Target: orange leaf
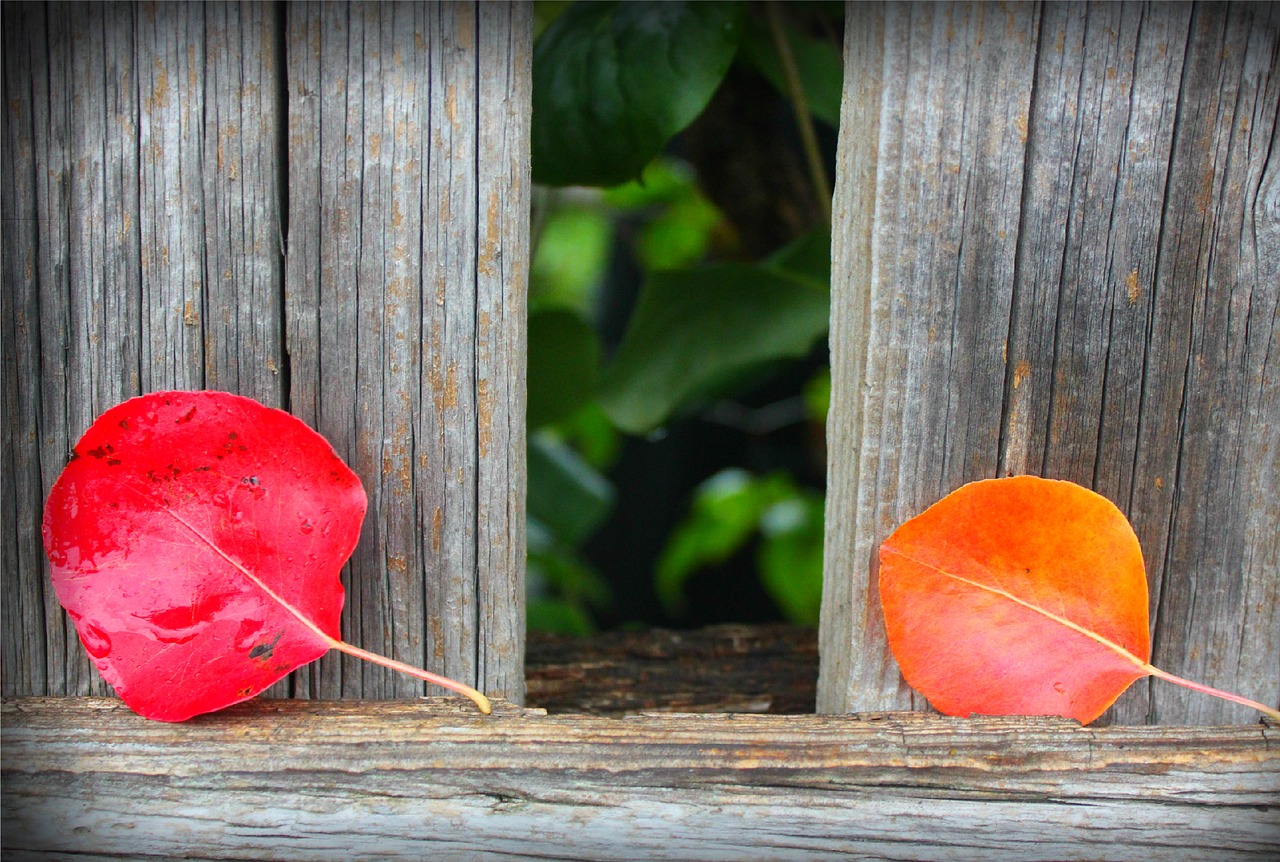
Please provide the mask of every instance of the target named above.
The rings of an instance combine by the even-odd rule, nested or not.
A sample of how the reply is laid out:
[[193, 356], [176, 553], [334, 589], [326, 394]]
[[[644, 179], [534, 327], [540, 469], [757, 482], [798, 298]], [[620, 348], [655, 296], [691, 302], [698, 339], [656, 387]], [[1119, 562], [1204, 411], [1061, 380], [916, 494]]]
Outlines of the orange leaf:
[[1268, 706], [1171, 675], [1149, 664], [1148, 596], [1140, 545], [1126, 517], [1107, 499], [1074, 483], [1023, 476], [969, 483], [899, 527], [881, 546], [879, 585], [889, 644], [906, 680], [945, 715], [1062, 715], [1086, 724], [1097, 718], [1135, 680], [1151, 675], [1263, 711], [1276, 719], [1280, 713]]
[[1100, 714], [1134, 681], [1145, 676], [1150, 652], [1145, 571], [1139, 543], [1125, 516], [1106, 498], [1072, 483], [1025, 476], [968, 483], [901, 527], [880, 546], [880, 588], [890, 646], [908, 683], [925, 695], [938, 710], [947, 714], [1036, 714], [1069, 716], [1088, 724]]

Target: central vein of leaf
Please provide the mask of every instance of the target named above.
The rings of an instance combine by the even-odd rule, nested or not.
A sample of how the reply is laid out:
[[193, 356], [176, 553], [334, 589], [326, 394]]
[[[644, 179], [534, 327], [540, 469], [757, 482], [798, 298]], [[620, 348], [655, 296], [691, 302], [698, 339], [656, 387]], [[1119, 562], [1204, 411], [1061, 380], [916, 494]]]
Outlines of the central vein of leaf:
[[176, 512], [166, 506], [161, 505], [158, 507], [185, 528], [201, 542], [233, 567], [274, 601], [291, 614], [303, 625], [331, 648], [335, 648], [340, 642], [328, 635], [300, 611], [279, 595], [240, 562], [226, 553], [214, 542]]
[[1003, 589], [976, 581], [940, 568], [934, 565], [911, 557], [895, 549], [887, 549], [892, 553], [907, 561], [932, 571], [944, 577], [1001, 597], [1015, 603], [1092, 640], [1131, 662], [1145, 673], [1153, 673], [1158, 670], [1139, 658], [1122, 646], [1081, 625], [1021, 598]]

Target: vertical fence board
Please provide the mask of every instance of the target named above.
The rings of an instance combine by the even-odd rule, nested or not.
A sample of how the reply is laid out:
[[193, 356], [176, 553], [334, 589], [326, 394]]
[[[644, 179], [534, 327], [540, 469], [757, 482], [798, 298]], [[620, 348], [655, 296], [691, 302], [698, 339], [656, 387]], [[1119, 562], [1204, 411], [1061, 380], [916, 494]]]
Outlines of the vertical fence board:
[[421, 393], [422, 406], [414, 432], [422, 446], [422, 479], [417, 500], [429, 554], [427, 568], [432, 587], [427, 596], [429, 662], [447, 676], [471, 682], [477, 668], [475, 624], [477, 620], [476, 522], [477, 395], [475, 367], [476, 307], [476, 270], [475, 249], [477, 206], [475, 73], [476, 37], [475, 7], [458, 3], [444, 3], [429, 7], [436, 43], [430, 57], [431, 100], [435, 121], [424, 146], [427, 171], [424, 193], [425, 206], [440, 217], [424, 224], [422, 259], [424, 290]]
[[[415, 380], [420, 298], [419, 245], [421, 166], [416, 154], [424, 134], [426, 23], [415, 6], [325, 5], [290, 8], [290, 161], [302, 181], [291, 184], [288, 268], [292, 393], [295, 411], [319, 428], [362, 478], [371, 501], [360, 544], [351, 562], [343, 621], [344, 637], [366, 648], [420, 666], [424, 659], [420, 541], [413, 501], [412, 435], [408, 425], [419, 406], [408, 382]], [[359, 661], [331, 656], [320, 662], [314, 695], [385, 697], [422, 691], [421, 685]]]
[[49, 693], [49, 651], [46, 644], [44, 567], [38, 520], [29, 514], [40, 510], [43, 498], [40, 428], [40, 280], [45, 268], [39, 258], [39, 236], [53, 234], [57, 228], [41, 226], [38, 188], [47, 170], [37, 154], [34, 95], [36, 84], [32, 70], [45, 67], [43, 8], [23, 5], [5, 22], [3, 48], [5, 121], [0, 154], [0, 229], [5, 237], [0, 245], [0, 360], [3, 364], [3, 422], [0, 428], [0, 525], [5, 583], [2, 630], [3, 693]]
[[[15, 135], [28, 136], [38, 237], [14, 232], [24, 262], [5, 266], [6, 291], [21, 291], [26, 339], [40, 354], [13, 383], [20, 426], [40, 440], [38, 457], [22, 452], [24, 487], [16, 496], [21, 547], [5, 559], [5, 573], [22, 581], [21, 609], [38, 601], [46, 607], [43, 631], [8, 625], [28, 643], [43, 635], [47, 645], [42, 671], [13, 672], [18, 664], [37, 666], [21, 651], [5, 650], [5, 692], [34, 690], [60, 694], [105, 693], [46, 582], [38, 529], [43, 498], [64, 464], [73, 443], [103, 409], [145, 390], [222, 386], [279, 403], [259, 381], [279, 376], [266, 366], [229, 380], [211, 356], [236, 355], [257, 342], [247, 332], [207, 327], [211, 310], [279, 334], [280, 256], [278, 219], [208, 218], [210, 213], [235, 212], [244, 196], [269, 203], [279, 194], [276, 121], [269, 105], [252, 107], [253, 129], [231, 157], [255, 162], [247, 176], [233, 175], [218, 194], [226, 151], [207, 144], [205, 121], [246, 97], [253, 83], [226, 83], [206, 74], [206, 57], [231, 54], [234, 67], [251, 71], [274, 51], [273, 27], [255, 14], [262, 7], [213, 6], [213, 20], [236, 19], [244, 11], [252, 38], [240, 47], [222, 30], [209, 30], [202, 6], [193, 4], [25, 5], [6, 18], [6, 34], [24, 46], [5, 70], [11, 105], [25, 117]], [[231, 259], [233, 270], [220, 268], [223, 283], [211, 292], [207, 267]], [[254, 283], [244, 272], [265, 269], [268, 275]], [[38, 476], [39, 490], [26, 483]]]
[[202, 191], [205, 144], [204, 116], [205, 6], [193, 3], [152, 5], [139, 9], [136, 32], [140, 120], [138, 145], [140, 196], [140, 279], [143, 340], [140, 367], [140, 390], [199, 389], [204, 385], [204, 345], [201, 330], [206, 279], [204, 245], [205, 215]]
[[[847, 64], [845, 93], [879, 92], [881, 98], [870, 262], [833, 273], [833, 301], [839, 317], [865, 305], [864, 322], [833, 332], [833, 340], [861, 340], [833, 348], [833, 413], [840, 414], [850, 399], [861, 399], [859, 428], [837, 415], [830, 453], [830, 488], [856, 495], [856, 502], [833, 500], [833, 512], [853, 513], [853, 522], [828, 520], [819, 710], [840, 712], [865, 700], [864, 692], [908, 707], [911, 702], [885, 644], [873, 563], [878, 544], [898, 524], [961, 483], [995, 473], [1004, 375], [1003, 350], [1012, 291], [1022, 171], [1021, 146], [1031, 94], [1021, 72], [1034, 64], [1037, 11], [1032, 7], [888, 4], [883, 10], [883, 49], [875, 48], [865, 34], [880, 32], [877, 6], [849, 6], [847, 31], [859, 59]], [[866, 229], [867, 192], [861, 191], [856, 212], [838, 201], [836, 234], [844, 233], [843, 219], [853, 219], [851, 240], [842, 239], [837, 263], [849, 264]], [[863, 133], [852, 126], [873, 110], [847, 105], [840, 135], [845, 143]], [[865, 364], [840, 361], [847, 349], [866, 355]], [[873, 85], [848, 78], [867, 72], [879, 78]]]
[[526, 460], [525, 440], [526, 360], [525, 320], [527, 300], [530, 175], [530, 116], [532, 69], [532, 5], [487, 3], [479, 5], [479, 53], [486, 60], [479, 65], [478, 134], [480, 163], [490, 167], [478, 174], [477, 355], [478, 488], [477, 566], [482, 573], [478, 601], [480, 615], [477, 676], [483, 688], [515, 702], [524, 702], [525, 592], [524, 588]]
[[[509, 377], [523, 362], [523, 312], [527, 219], [527, 173], [503, 146], [480, 152], [478, 100], [496, 100], [493, 132], [499, 142], [527, 116], [527, 71], [509, 76], [509, 44], [528, 46], [529, 33], [517, 34], [510, 19], [527, 22], [528, 11], [498, 6], [483, 16], [495, 25], [483, 48], [474, 4], [437, 4], [289, 7], [289, 146], [291, 173], [287, 290], [292, 409], [326, 435], [366, 481], [371, 513], [351, 567], [344, 633], [366, 648], [519, 698], [522, 687], [523, 488], [511, 498], [512, 476], [493, 466], [499, 453], [491, 450], [495, 417], [503, 425], [501, 458], [520, 457], [523, 438], [522, 377]], [[366, 664], [329, 656], [304, 686], [320, 696], [379, 697], [422, 693], [420, 683]], [[504, 220], [482, 221], [478, 195], [484, 175]], [[485, 91], [478, 81], [485, 72], [499, 83]], [[500, 275], [494, 262], [504, 253], [512, 262]], [[481, 510], [481, 493], [501, 499]], [[519, 427], [520, 441], [510, 447], [510, 427]]]
[[[1159, 593], [1172, 484], [1135, 507], [1135, 471], [1141, 426], [1158, 431], [1154, 439], [1175, 440], [1178, 428], [1160, 421], [1177, 409], [1178, 387], [1148, 386], [1164, 403], [1143, 403], [1144, 367], [1154, 368], [1178, 348], [1148, 333], [1157, 297], [1150, 287], [1155, 271], [1184, 53], [1168, 46], [1185, 44], [1191, 6], [1170, 7], [1146, 16], [1141, 6], [1052, 6], [1046, 10], [1032, 118], [1027, 177], [1029, 207], [1025, 211], [1014, 309], [1011, 317], [1007, 414], [1001, 452], [1004, 471], [1067, 478], [1091, 486], [1118, 504], [1133, 521], [1151, 572], [1153, 601]], [[1132, 686], [1113, 716], [1129, 723], [1146, 721], [1148, 682]], [[1154, 450], [1160, 460], [1144, 466], [1154, 476], [1170, 476], [1178, 447], [1165, 443]]]
[[[347, 108], [346, 79], [330, 70], [325, 80], [323, 57], [347, 54], [347, 14], [336, 5], [326, 13], [322, 5], [293, 5], [287, 8], [288, 151], [288, 235], [285, 245], [285, 317], [289, 362], [289, 411], [326, 437], [337, 453], [351, 465], [352, 406], [355, 389], [355, 327], [348, 315], [355, 305], [356, 285], [351, 226], [352, 164], [342, 155], [346, 146]], [[293, 676], [294, 690], [303, 695], [338, 697], [342, 694], [342, 661], [327, 655]], [[362, 632], [352, 629], [352, 564], [343, 569], [343, 583], [349, 585], [342, 618], [343, 637], [361, 644]]]
[[[203, 193], [205, 272], [204, 308], [198, 311], [204, 344], [204, 387], [245, 394], [273, 407], [286, 407], [283, 311], [283, 186], [285, 182], [281, 131], [284, 123], [281, 43], [283, 20], [272, 4], [250, 3], [205, 5], [203, 86], [206, 91], [204, 124]], [[187, 81], [192, 90], [201, 83], [194, 74]]]
[[[1151, 287], [1158, 309], [1152, 324], [1153, 338], [1167, 339], [1167, 348], [1149, 363], [1143, 388], [1143, 419], [1153, 413], [1147, 401], [1164, 406], [1163, 422], [1177, 430], [1170, 438], [1142, 429], [1137, 463], [1150, 471], [1136, 481], [1135, 507], [1168, 500], [1157, 512], [1169, 520], [1155, 619], [1154, 663], [1173, 673], [1275, 705], [1280, 699], [1280, 421], [1280, 162], [1276, 157], [1280, 128], [1280, 8], [1244, 5], [1196, 7], [1191, 20], [1156, 271]], [[1152, 685], [1151, 712], [1158, 719], [1200, 724], [1256, 720], [1253, 711], [1170, 686]]]
[[[837, 711], [923, 704], [900, 681], [884, 642], [875, 585], [874, 549], [896, 525], [970, 478], [1026, 472], [1078, 481], [1112, 498], [1133, 520], [1149, 564], [1155, 663], [1166, 670], [1269, 702], [1280, 699], [1280, 589], [1274, 576], [1280, 551], [1280, 392], [1274, 346], [1280, 333], [1280, 194], [1274, 157], [1280, 89], [1277, 13], [1266, 6], [1051, 5], [998, 10], [958, 5], [886, 11], [882, 66], [847, 64], [847, 76], [872, 75], [873, 84], [846, 81], [846, 93], [883, 86], [869, 280], [835, 279], [837, 308], [863, 300], [869, 308], [866, 370], [835, 364], [833, 398], [845, 445], [858, 453], [861, 473], [853, 525], [829, 526], [821, 709]], [[1115, 707], [1111, 720], [1206, 723], [1254, 720], [1250, 711], [1159, 682], [1137, 684]], [[1021, 207], [998, 183], [947, 183], [947, 169], [980, 176], [975, 160], [1000, 167], [1010, 185], [1020, 186]], [[1003, 115], [1018, 133], [966, 150], [971, 137], [999, 126]], [[857, 202], [835, 234], [865, 232], [866, 206]], [[985, 85], [980, 76], [1013, 51], [1026, 55]], [[867, 9], [851, 4], [848, 17], [855, 32]], [[985, 207], [973, 192], [985, 187], [1001, 191]], [[852, 643], [852, 658], [827, 660]], [[845, 121], [842, 149], [854, 132]]]
[[[6, 694], [106, 693], [47, 585], [38, 527], [42, 502], [75, 440], [102, 410], [140, 392], [172, 387], [225, 389], [289, 409], [325, 433], [360, 475], [370, 493], [370, 514], [351, 567], [343, 635], [361, 645], [520, 697], [523, 627], [523, 310], [527, 249], [527, 145], [530, 9], [501, 3], [482, 12], [491, 29], [478, 28], [476, 4], [279, 6], [260, 4], [5, 5], [4, 85], [9, 113], [4, 134], [4, 408], [13, 418], [5, 438], [3, 572], [16, 597], [4, 604]], [[418, 682], [333, 657], [273, 689], [272, 694], [377, 697], [420, 694]], [[487, 139], [478, 142], [483, 98]], [[480, 190], [491, 210], [480, 224]]]

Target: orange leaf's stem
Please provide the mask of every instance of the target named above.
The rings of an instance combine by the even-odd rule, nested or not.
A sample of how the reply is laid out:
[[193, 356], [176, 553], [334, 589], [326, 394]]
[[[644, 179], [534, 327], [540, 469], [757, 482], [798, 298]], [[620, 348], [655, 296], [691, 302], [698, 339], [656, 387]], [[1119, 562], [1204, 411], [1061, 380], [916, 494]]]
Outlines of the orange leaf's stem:
[[1265, 705], [1261, 703], [1176, 676], [1151, 665], [1145, 665], [1150, 674], [1170, 682], [1196, 691], [1214, 696], [1258, 710], [1273, 720], [1280, 722], [1280, 710]]
[[483, 714], [490, 714], [492, 708], [490, 702], [485, 695], [469, 686], [416, 667], [367, 651], [337, 639], [327, 638], [332, 648], [353, 656], [451, 690], [463, 695], [473, 701]]

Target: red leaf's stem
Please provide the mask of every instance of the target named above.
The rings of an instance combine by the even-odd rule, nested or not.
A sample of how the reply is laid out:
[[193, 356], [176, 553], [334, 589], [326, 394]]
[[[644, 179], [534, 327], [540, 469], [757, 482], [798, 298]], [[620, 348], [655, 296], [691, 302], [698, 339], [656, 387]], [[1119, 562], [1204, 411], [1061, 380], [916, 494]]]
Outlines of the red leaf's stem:
[[491, 714], [491, 704], [485, 695], [466, 685], [430, 672], [365, 650], [337, 639], [327, 638], [332, 648], [353, 656], [387, 668], [395, 670], [456, 692], [470, 698], [485, 715]]
[[1190, 689], [1217, 697], [1258, 710], [1275, 721], [1280, 721], [1280, 710], [1265, 705], [1261, 703], [1176, 676], [1151, 665], [1146, 665], [1147, 669], [1151, 675]]

